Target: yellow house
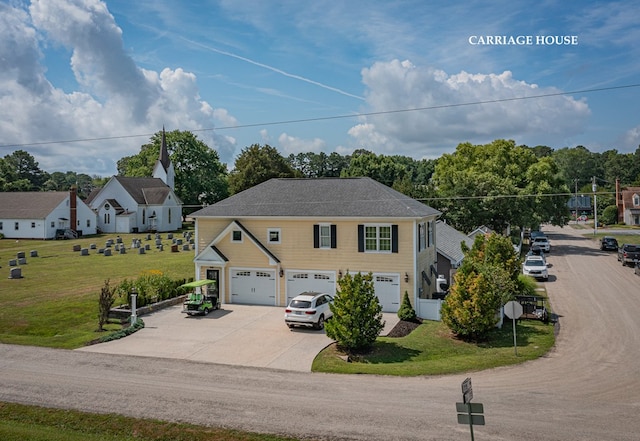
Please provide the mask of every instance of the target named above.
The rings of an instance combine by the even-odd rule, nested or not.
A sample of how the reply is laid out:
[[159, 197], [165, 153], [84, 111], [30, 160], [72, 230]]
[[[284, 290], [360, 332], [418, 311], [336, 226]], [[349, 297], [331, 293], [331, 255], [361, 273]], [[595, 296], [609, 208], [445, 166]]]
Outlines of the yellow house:
[[319, 179], [272, 179], [194, 213], [196, 253], [195, 262], [196, 279], [216, 279], [221, 302], [285, 306], [291, 298], [305, 291], [326, 292], [335, 296], [338, 281], [345, 273], [373, 273], [376, 294], [385, 312], [397, 312], [405, 290], [415, 306], [419, 299], [430, 299], [435, 289], [437, 259], [434, 228], [440, 212], [369, 178], [323, 178]]

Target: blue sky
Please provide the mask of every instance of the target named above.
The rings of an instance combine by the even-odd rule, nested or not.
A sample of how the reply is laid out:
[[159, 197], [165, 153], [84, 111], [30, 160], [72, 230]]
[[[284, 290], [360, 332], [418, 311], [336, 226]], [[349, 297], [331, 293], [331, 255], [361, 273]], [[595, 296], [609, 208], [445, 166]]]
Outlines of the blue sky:
[[[190, 130], [219, 153], [230, 169], [241, 149], [255, 143], [273, 145], [284, 155], [309, 151], [347, 154], [360, 147], [379, 153], [432, 159], [454, 151], [459, 142], [486, 143], [499, 138], [514, 139], [518, 144], [545, 145], [555, 148], [583, 145], [593, 151], [634, 152], [640, 143], [640, 86], [640, 38], [636, 17], [640, 0], [622, 1], [359, 1], [125, 0], [0, 0], [0, 156], [22, 149], [31, 153], [45, 171], [73, 171], [104, 176], [115, 174], [117, 159], [136, 153], [163, 124], [167, 130]], [[538, 39], [565, 36], [578, 44], [540, 44]], [[502, 40], [530, 37], [532, 44], [495, 44], [497, 35]]]

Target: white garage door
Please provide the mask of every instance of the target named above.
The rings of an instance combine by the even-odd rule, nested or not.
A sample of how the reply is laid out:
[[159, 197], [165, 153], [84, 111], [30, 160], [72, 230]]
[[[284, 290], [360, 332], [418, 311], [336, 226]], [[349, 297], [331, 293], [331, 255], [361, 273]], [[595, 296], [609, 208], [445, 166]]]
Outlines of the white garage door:
[[379, 275], [373, 274], [375, 293], [379, 299], [383, 312], [398, 312], [400, 305], [400, 294], [399, 275]]
[[312, 271], [308, 272], [304, 271], [287, 271], [287, 303], [294, 297], [302, 292], [311, 291], [327, 293], [334, 296], [336, 291], [335, 276], [335, 272]]
[[275, 271], [266, 269], [260, 270], [231, 269], [231, 282], [230, 286], [232, 303], [252, 304], [263, 305], [275, 305], [276, 280], [275, 275]]

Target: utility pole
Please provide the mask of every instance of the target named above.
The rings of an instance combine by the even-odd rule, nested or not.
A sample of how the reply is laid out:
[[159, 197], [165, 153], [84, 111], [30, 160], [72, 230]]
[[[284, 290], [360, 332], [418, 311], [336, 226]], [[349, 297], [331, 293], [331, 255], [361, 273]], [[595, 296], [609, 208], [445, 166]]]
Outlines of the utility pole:
[[596, 192], [597, 192], [596, 178], [597, 177], [593, 176], [592, 186], [592, 190], [594, 195], [594, 235], [597, 234], [598, 223], [597, 216], [597, 196]]

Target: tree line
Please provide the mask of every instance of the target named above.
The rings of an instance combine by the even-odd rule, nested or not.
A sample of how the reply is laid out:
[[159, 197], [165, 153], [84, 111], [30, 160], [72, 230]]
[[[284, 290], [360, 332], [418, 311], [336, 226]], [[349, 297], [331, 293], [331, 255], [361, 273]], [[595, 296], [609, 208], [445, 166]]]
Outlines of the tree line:
[[[272, 178], [283, 177], [314, 178], [367, 176], [440, 210], [443, 219], [461, 231], [468, 232], [482, 224], [501, 232], [509, 225], [534, 227], [545, 221], [561, 226], [569, 220], [567, 202], [573, 193], [591, 194], [594, 176], [598, 187], [598, 208], [615, 204], [614, 190], [617, 178], [623, 186], [640, 185], [640, 147], [633, 153], [619, 153], [616, 149], [593, 153], [583, 146], [556, 149], [546, 146], [517, 145], [513, 140], [497, 140], [485, 145], [460, 143], [454, 151], [435, 159], [416, 159], [408, 156], [377, 154], [362, 148], [348, 155], [308, 152], [283, 156], [273, 146], [254, 144], [241, 150], [230, 171], [220, 160], [218, 153], [189, 131], [166, 132], [166, 143], [176, 173], [175, 190], [184, 203], [184, 215]], [[65, 191], [75, 185], [81, 198], [86, 198], [91, 191], [104, 185], [110, 177], [90, 176], [72, 171], [49, 173], [40, 169], [39, 164], [28, 152], [18, 150], [0, 159], [0, 191]], [[157, 132], [135, 155], [124, 157], [117, 162], [118, 176], [151, 176], [160, 151], [162, 132]]]

